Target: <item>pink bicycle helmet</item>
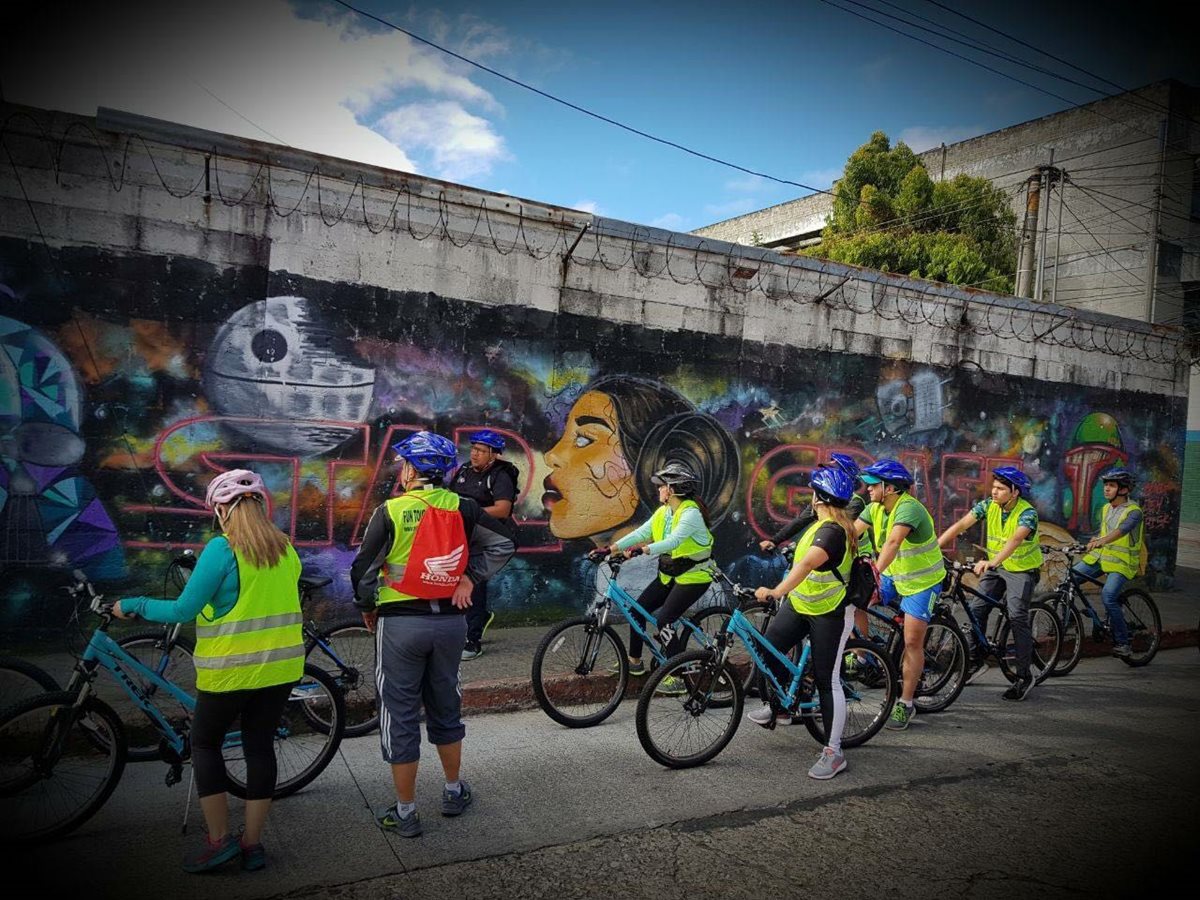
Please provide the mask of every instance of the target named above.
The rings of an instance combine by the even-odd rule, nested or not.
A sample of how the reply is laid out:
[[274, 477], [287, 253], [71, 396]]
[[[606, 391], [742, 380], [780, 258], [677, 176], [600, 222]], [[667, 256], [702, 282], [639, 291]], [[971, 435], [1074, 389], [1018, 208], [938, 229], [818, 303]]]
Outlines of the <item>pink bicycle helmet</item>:
[[211, 508], [218, 504], [227, 504], [244, 495], [257, 495], [264, 500], [267, 495], [267, 490], [261, 477], [255, 472], [244, 469], [236, 469], [217, 474], [208, 485], [206, 493], [206, 505]]

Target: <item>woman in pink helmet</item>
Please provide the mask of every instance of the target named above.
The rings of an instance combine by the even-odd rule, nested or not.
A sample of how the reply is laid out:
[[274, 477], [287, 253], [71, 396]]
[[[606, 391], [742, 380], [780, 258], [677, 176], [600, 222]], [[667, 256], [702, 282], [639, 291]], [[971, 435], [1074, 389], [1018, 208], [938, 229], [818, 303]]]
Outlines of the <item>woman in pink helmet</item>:
[[[267, 517], [267, 489], [257, 473], [238, 469], [218, 474], [208, 485], [206, 500], [222, 532], [205, 546], [181, 595], [175, 601], [140, 597], [122, 599], [113, 610], [116, 616], [168, 623], [196, 620], [197, 636], [194, 658], [197, 676], [197, 704], [191, 728], [193, 769], [209, 837], [202, 847], [186, 856], [182, 865], [187, 872], [205, 872], [240, 857], [244, 870], [262, 869], [266, 861], [260, 839], [276, 783], [274, 733], [293, 685], [302, 678], [304, 659], [301, 612], [297, 586], [302, 566], [289, 540]], [[225, 735], [239, 717], [247, 772], [245, 827], [241, 839], [229, 828], [226, 773], [222, 749]]]

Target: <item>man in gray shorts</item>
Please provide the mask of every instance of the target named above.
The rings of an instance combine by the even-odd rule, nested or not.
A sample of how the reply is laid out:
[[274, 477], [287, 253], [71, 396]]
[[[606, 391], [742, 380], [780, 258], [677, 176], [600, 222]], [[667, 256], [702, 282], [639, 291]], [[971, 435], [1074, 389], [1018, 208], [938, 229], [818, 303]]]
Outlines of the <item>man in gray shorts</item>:
[[[376, 634], [376, 678], [380, 702], [382, 755], [391, 766], [398, 802], [376, 818], [381, 828], [414, 838], [423, 832], [414, 799], [420, 747], [419, 718], [424, 706], [428, 739], [436, 746], [445, 775], [441, 814], [459, 816], [474, 800], [470, 785], [459, 777], [464, 726], [461, 717], [460, 659], [466, 633], [465, 610], [470, 606], [473, 584], [492, 578], [512, 557], [516, 547], [500, 526], [473, 501], [440, 487], [445, 475], [456, 463], [456, 446], [445, 437], [428, 432], [418, 432], [393, 447], [401, 464], [400, 480], [405, 492], [384, 502], [373, 514], [350, 572], [356, 603], [368, 628]], [[445, 555], [424, 558], [419, 578], [406, 570], [420, 523], [431, 510], [434, 517], [453, 523]], [[462, 558], [464, 536], [468, 558], [464, 573], [454, 581], [454, 561]]]

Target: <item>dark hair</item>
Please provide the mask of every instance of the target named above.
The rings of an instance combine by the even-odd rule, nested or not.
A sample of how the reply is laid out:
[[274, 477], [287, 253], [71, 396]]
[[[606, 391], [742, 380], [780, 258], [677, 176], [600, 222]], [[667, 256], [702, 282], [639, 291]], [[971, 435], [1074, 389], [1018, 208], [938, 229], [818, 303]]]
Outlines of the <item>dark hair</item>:
[[699, 490], [691, 497], [701, 509], [707, 526], [714, 527], [722, 521], [735, 499], [740, 478], [740, 460], [737, 446], [727, 429], [713, 417], [697, 410], [693, 404], [672, 388], [654, 380], [628, 375], [613, 375], [599, 378], [584, 389], [603, 393], [613, 401], [620, 438], [626, 460], [631, 466], [639, 498], [648, 510], [657, 506], [657, 491], [650, 478], [670, 460], [679, 461], [693, 470], [700, 479]]

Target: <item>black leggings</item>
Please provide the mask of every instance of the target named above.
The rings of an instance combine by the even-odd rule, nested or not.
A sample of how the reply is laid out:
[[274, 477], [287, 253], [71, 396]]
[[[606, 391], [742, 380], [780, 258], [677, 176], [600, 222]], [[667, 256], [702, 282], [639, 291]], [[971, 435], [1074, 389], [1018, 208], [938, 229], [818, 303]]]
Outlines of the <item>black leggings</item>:
[[259, 689], [225, 692], [199, 692], [191, 730], [193, 766], [198, 794], [201, 798], [227, 792], [227, 777], [222, 747], [226, 735], [236, 719], [240, 717], [242, 750], [246, 762], [247, 800], [269, 799], [273, 795], [277, 773], [274, 745], [275, 732], [293, 685], [286, 684]]
[[[674, 622], [710, 588], [710, 582], [695, 584], [680, 584], [672, 580], [664, 585], [656, 574], [653, 581], [644, 589], [638, 599], [638, 603], [649, 612], [655, 615], [655, 621], [647, 631], [652, 635], [660, 628]], [[637, 659], [641, 657], [643, 648], [643, 640], [631, 626], [628, 651], [630, 658]], [[633, 611], [633, 619], [640, 625], [645, 626], [645, 622], [637, 612]], [[680, 643], [678, 636], [671, 643], [672, 652]]]
[[[765, 637], [784, 656], [807, 636], [811, 643], [812, 667], [819, 696], [821, 714], [828, 745], [839, 751], [846, 716], [845, 699], [840, 683], [837, 692], [833, 690], [834, 673], [840, 671], [841, 660], [853, 623], [852, 608], [847, 604], [838, 609], [822, 615], [809, 615], [798, 613], [787, 598], [780, 599], [780, 609], [769, 624]], [[774, 656], [764, 653], [768, 666], [785, 690], [793, 677]]]

